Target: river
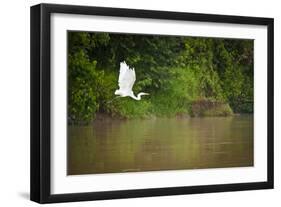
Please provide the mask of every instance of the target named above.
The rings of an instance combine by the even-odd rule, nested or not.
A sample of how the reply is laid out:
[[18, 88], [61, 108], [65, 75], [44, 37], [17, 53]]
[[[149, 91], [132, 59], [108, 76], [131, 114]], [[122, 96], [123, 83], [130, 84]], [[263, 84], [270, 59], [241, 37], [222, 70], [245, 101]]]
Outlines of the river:
[[82, 174], [105, 173], [128, 172], [162, 170], [196, 169], [209, 168], [236, 167], [253, 166], [253, 115], [239, 115], [241, 116], [221, 117], [185, 118], [158, 118], [146, 120], [114, 120], [98, 121], [88, 126], [68, 126], [68, 175]]

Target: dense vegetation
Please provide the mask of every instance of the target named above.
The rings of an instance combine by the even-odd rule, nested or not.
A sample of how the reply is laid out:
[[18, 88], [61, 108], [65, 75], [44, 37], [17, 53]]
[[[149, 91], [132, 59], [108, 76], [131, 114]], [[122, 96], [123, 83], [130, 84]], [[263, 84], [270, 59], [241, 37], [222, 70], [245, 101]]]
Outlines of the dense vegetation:
[[[253, 40], [188, 37], [121, 34], [105, 33], [68, 32], [68, 121], [90, 121], [94, 119], [97, 113], [106, 114], [113, 117], [134, 118], [154, 116], [197, 115], [206, 116], [227, 115], [234, 113], [253, 113]], [[150, 96], [146, 96], [139, 102], [127, 97], [111, 100], [115, 97], [114, 92], [118, 87], [119, 63], [125, 60], [130, 67], [135, 67], [137, 79], [133, 89], [135, 93], [142, 91], [149, 92]]]

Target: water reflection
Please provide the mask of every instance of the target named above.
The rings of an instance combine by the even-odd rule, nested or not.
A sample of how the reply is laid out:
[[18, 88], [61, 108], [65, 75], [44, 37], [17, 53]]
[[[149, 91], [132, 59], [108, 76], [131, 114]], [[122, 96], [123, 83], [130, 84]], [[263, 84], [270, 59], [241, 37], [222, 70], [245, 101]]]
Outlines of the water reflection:
[[102, 121], [97, 122], [90, 126], [68, 126], [68, 174], [81, 174], [144, 171], [160, 170], [206, 168], [253, 166], [253, 117], [249, 115], [246, 116], [222, 117], [190, 118], [166, 118], [147, 120], [132, 120], [126, 121], [114, 120], [102, 122]]

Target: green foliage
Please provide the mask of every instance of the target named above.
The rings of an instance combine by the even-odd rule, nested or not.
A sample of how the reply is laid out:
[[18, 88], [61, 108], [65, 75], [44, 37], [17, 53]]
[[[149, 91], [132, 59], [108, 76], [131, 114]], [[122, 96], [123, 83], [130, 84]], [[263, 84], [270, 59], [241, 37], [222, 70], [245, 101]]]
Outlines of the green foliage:
[[196, 75], [196, 73], [188, 68], [171, 68], [172, 73], [172, 77], [168, 80], [167, 79], [167, 84], [165, 88], [159, 92], [151, 95], [151, 101], [153, 106], [152, 113], [158, 116], [173, 116], [184, 113], [189, 113], [190, 109], [190, 103], [197, 98], [199, 90], [199, 81]]
[[[70, 121], [90, 121], [94, 119], [97, 112], [104, 113], [114, 117], [129, 118], [144, 118], [152, 116], [175, 116], [181, 114], [194, 114], [194, 103], [215, 103], [216, 107], [208, 107], [198, 112], [201, 116], [226, 115], [233, 114], [232, 110], [237, 113], [253, 113], [253, 40], [185, 37], [102, 33], [76, 32], [68, 32], [68, 117]], [[136, 69], [137, 80], [133, 89], [136, 95], [139, 91], [149, 92], [150, 96], [144, 96], [141, 101], [136, 101], [129, 98], [116, 98], [114, 92], [118, 87], [119, 63], [124, 60], [132, 67]]]
[[143, 98], [143, 100], [141, 101], [137, 101], [137, 102], [128, 97], [124, 97], [126, 98], [119, 98], [116, 102], [118, 103], [113, 106], [109, 106], [111, 110], [113, 116], [121, 117], [129, 119], [134, 118], [146, 118], [151, 116], [150, 110], [151, 106], [151, 103]]
[[99, 106], [97, 102], [98, 97], [96, 93], [98, 76], [97, 72], [95, 70], [96, 62], [90, 63], [87, 58], [84, 52], [81, 50], [74, 54], [69, 56], [68, 90], [68, 112], [70, 120], [83, 121], [87, 121], [92, 119]]
[[200, 97], [215, 97], [216, 99], [223, 100], [224, 98], [221, 87], [220, 78], [213, 62], [215, 58], [214, 53], [214, 39], [204, 38], [187, 38], [185, 41], [185, 46], [186, 48], [182, 55], [180, 59], [181, 63], [188, 66], [194, 71], [196, 71], [196, 75], [200, 82], [199, 85], [200, 89], [199, 93]]

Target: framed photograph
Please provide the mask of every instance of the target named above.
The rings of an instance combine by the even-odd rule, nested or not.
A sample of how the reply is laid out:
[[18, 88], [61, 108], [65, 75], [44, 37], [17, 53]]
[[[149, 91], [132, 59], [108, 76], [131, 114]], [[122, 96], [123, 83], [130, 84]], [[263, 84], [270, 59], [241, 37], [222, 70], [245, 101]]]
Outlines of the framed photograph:
[[262, 189], [273, 189], [273, 23], [273, 19], [269, 18], [187, 13], [145, 10], [47, 4], [31, 6], [31, 200], [41, 203], [78, 201], [186, 194]]

